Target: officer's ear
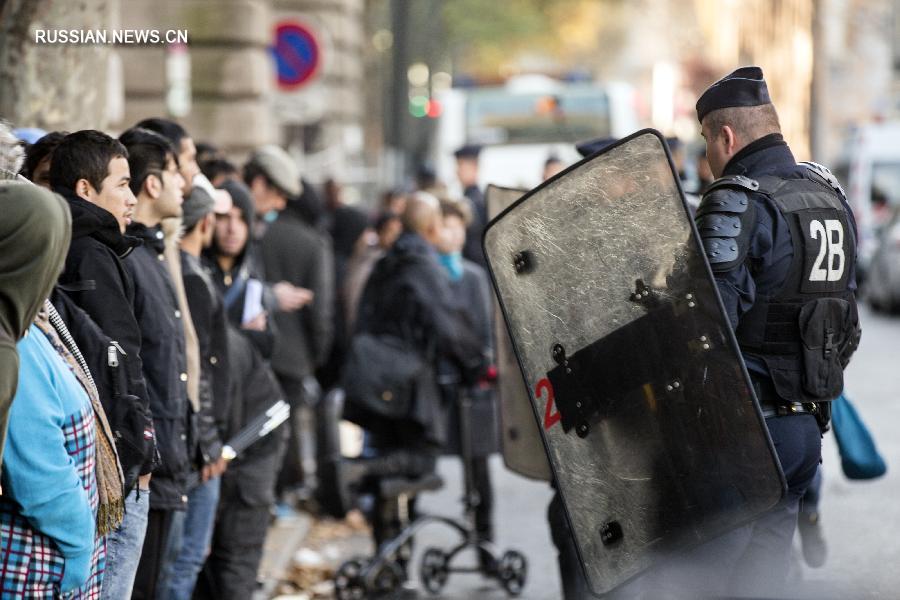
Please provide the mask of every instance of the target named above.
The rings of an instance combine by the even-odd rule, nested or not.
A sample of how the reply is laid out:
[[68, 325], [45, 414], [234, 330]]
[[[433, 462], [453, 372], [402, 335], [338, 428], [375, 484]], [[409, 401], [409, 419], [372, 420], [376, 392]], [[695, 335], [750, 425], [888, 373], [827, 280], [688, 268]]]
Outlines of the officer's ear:
[[734, 129], [729, 125], [722, 125], [717, 135], [722, 138], [722, 146], [728, 155], [734, 154], [737, 150], [738, 141]]

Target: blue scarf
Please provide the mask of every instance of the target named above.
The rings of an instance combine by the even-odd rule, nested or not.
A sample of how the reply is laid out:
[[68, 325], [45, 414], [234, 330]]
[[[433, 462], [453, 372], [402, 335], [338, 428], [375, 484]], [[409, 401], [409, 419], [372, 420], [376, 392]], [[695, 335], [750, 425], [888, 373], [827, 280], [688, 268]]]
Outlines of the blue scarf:
[[461, 252], [456, 252], [448, 254], [439, 253], [438, 258], [440, 263], [447, 271], [451, 281], [459, 281], [463, 275], [463, 264]]

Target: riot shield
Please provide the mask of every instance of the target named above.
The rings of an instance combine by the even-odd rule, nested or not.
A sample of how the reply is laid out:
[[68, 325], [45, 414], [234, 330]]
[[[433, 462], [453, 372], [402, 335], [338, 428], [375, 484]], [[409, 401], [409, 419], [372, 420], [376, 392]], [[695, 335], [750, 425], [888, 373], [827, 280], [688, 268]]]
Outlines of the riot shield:
[[570, 523], [589, 584], [595, 593], [606, 593], [659, 562], [673, 557], [756, 517], [775, 506], [785, 492], [785, 481], [736, 343], [662, 137], [653, 130], [643, 130], [577, 164], [527, 194], [488, 225], [483, 241], [494, 285]]
[[[530, 402], [501, 312], [499, 304], [495, 302], [495, 313], [494, 322], [496, 346], [496, 361], [498, 374], [497, 387], [501, 419], [501, 439], [504, 462], [509, 469], [526, 477], [550, 481], [550, 468]], [[485, 195], [488, 217], [493, 219], [525, 194], [527, 190], [489, 185]]]

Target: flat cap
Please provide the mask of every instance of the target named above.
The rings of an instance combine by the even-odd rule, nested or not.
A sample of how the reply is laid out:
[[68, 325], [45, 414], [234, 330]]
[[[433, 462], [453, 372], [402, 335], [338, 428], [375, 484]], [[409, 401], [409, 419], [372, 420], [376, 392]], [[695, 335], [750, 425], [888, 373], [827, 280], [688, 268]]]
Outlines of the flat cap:
[[277, 145], [267, 145], [258, 149], [252, 154], [248, 163], [257, 165], [266, 175], [273, 184], [289, 196], [298, 196], [302, 190], [300, 182], [300, 173], [294, 161], [287, 152]]
[[204, 187], [194, 185], [188, 196], [184, 199], [182, 207], [182, 221], [185, 228], [189, 229], [193, 226], [209, 213], [213, 212], [215, 204], [215, 200]]
[[214, 188], [207, 178], [199, 173], [194, 180], [194, 184], [189, 195], [184, 199], [182, 207], [182, 221], [185, 228], [190, 229], [206, 215], [210, 213], [225, 214], [231, 209], [231, 197], [226, 191]]
[[481, 149], [481, 145], [471, 144], [467, 144], [457, 149], [454, 153], [454, 157], [458, 159], [465, 158], [473, 158], [477, 159], [480, 153]]
[[740, 68], [711, 85], [699, 98], [696, 105], [698, 119], [700, 123], [708, 113], [719, 109], [731, 107], [749, 107], [770, 104], [771, 101], [761, 67], [749, 66]]

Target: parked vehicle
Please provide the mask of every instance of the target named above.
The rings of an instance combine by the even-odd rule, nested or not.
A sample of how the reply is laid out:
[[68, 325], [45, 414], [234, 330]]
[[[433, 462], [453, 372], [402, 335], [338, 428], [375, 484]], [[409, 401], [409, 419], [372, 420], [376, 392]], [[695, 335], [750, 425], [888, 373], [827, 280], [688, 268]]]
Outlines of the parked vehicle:
[[638, 129], [634, 89], [626, 83], [563, 82], [546, 76], [533, 74], [513, 77], [502, 86], [449, 89], [438, 96], [443, 111], [440, 117], [432, 150], [432, 155], [439, 179], [453, 185], [456, 179], [453, 151], [464, 144], [477, 144], [483, 146], [479, 159], [479, 185], [483, 188], [490, 184], [514, 188], [530, 189], [540, 183], [543, 166], [549, 156], [555, 156], [565, 164], [572, 164], [581, 158], [574, 148], [574, 143], [601, 137], [623, 137]]
[[876, 247], [868, 267], [868, 276], [865, 289], [865, 297], [873, 309], [891, 312], [900, 312], [900, 207], [895, 207], [892, 211], [892, 216], [881, 229]]
[[879, 245], [880, 231], [892, 217], [894, 207], [900, 207], [900, 122], [871, 123], [859, 127], [844, 146], [844, 154], [835, 171], [841, 183], [845, 185], [849, 203], [855, 215], [859, 232], [859, 280], [865, 279], [869, 272], [871, 263]]

